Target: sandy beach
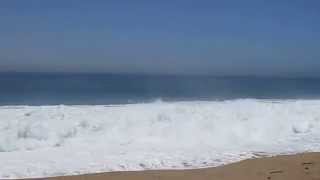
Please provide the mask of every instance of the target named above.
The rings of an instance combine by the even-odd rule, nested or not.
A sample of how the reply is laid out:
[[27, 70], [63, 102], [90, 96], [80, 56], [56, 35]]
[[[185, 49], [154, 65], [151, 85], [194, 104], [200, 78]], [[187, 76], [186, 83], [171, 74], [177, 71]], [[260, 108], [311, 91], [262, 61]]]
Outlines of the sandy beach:
[[132, 172], [109, 172], [103, 173], [82, 175], [41, 178], [39, 179], [58, 180], [103, 180], [101, 179], [123, 180], [127, 179], [134, 180], [205, 180], [209, 179], [226, 180], [320, 180], [320, 153], [316, 152], [308, 153], [293, 155], [284, 155], [272, 157], [267, 157], [245, 160], [237, 163], [211, 168], [184, 170], [151, 170]]

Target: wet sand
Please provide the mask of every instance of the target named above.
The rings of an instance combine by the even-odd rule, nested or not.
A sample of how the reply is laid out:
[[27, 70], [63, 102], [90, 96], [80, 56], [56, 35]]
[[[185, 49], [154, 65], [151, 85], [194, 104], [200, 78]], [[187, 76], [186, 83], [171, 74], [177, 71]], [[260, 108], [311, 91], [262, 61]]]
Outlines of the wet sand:
[[58, 180], [128, 180], [201, 180], [320, 180], [320, 153], [305, 153], [303, 154], [279, 156], [273, 157], [252, 159], [246, 160], [236, 163], [218, 167], [186, 170], [151, 170], [132, 172], [111, 172], [94, 174], [70, 176], [43, 178], [39, 179]]

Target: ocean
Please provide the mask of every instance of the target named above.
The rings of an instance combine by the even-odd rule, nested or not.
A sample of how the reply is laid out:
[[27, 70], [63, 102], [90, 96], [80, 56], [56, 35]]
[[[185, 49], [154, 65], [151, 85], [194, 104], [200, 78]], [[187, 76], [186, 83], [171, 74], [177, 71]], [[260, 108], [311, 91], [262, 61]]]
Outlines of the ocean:
[[148, 102], [160, 99], [165, 101], [216, 100], [245, 99], [313, 99], [320, 97], [320, 79], [314, 78], [278, 78], [266, 77], [262, 78], [256, 77], [222, 77], [200, 76], [181, 76], [159, 75], [110, 74], [70, 74], [48, 73], [0, 73], [0, 105], [58, 105], [62, 104], [69, 105], [90, 105], [113, 104], [122, 104]]
[[181, 169], [219, 166], [250, 158], [307, 152], [320, 152], [320, 80], [308, 78], [285, 78], [229, 77], [182, 76], [91, 74], [3, 73], [0, 77], [0, 179], [30, 178], [113, 171], [131, 171], [151, 169]]

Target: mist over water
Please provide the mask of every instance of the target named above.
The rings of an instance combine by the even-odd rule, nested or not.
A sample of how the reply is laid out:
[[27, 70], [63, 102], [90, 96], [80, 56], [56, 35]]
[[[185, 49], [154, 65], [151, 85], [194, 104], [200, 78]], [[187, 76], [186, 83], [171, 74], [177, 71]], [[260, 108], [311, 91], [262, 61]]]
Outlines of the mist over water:
[[165, 101], [198, 100], [219, 100], [248, 98], [261, 99], [307, 99], [320, 97], [320, 79], [312, 78], [269, 78], [247, 77], [221, 77], [199, 76], [174, 76], [152, 75], [100, 74], [64, 74], [32, 73], [5, 73], [0, 75], [0, 105], [55, 105], [59, 104], [76, 105], [122, 104], [133, 103], [148, 102], [160, 99]]

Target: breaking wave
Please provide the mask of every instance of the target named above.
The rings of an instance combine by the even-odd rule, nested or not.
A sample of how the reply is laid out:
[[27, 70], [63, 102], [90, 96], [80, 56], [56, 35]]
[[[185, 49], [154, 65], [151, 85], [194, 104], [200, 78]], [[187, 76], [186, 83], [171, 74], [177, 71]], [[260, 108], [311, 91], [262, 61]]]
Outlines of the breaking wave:
[[[257, 152], [271, 154], [320, 150], [320, 100], [265, 100], [243, 99], [241, 100], [219, 101], [167, 102], [157, 101], [152, 103], [130, 104], [126, 105], [90, 106], [1, 106], [0, 111], [0, 168], [0, 177], [16, 177], [35, 176], [59, 174], [71, 174], [77, 172], [89, 172], [121, 170], [133, 170], [149, 168], [177, 168], [207, 166], [214, 166], [236, 161], [252, 156]], [[32, 174], [28, 174], [29, 170], [24, 163], [39, 164], [33, 167]]]

